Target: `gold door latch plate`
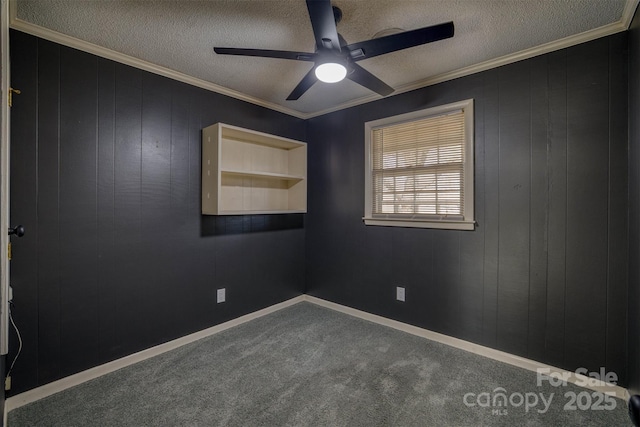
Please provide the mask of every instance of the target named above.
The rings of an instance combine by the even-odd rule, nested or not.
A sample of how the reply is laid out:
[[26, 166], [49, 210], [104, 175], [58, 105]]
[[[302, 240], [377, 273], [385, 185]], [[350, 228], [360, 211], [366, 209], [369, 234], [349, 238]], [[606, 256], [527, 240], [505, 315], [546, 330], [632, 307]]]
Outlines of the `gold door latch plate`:
[[14, 93], [18, 95], [21, 94], [21, 91], [10, 87], [9, 89], [8, 96], [8, 104], [10, 108], [12, 105], [12, 98]]

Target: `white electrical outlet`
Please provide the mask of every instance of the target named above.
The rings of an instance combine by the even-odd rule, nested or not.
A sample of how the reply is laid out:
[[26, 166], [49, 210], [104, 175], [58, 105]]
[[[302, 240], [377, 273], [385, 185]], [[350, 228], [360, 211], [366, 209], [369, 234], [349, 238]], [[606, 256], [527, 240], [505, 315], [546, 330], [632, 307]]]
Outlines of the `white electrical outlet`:
[[217, 303], [222, 303], [226, 301], [226, 288], [222, 288], [217, 290]]
[[396, 290], [396, 299], [403, 302], [405, 301], [405, 288], [403, 287], [397, 287]]

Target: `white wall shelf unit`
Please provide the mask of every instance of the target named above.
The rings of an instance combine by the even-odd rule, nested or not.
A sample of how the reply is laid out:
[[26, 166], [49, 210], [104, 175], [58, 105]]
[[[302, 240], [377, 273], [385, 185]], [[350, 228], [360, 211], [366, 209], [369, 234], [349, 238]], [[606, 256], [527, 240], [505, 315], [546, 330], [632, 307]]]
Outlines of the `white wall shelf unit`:
[[202, 213], [208, 215], [240, 215], [290, 213], [305, 213], [307, 209], [307, 143], [220, 123], [202, 129]]

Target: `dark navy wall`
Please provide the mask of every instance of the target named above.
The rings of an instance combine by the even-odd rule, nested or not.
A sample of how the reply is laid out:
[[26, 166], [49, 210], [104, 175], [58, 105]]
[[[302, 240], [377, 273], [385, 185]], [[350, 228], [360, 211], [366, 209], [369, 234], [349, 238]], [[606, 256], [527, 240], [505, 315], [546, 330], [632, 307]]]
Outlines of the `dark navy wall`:
[[[28, 233], [14, 242], [11, 283], [14, 289], [14, 315], [25, 344], [13, 373], [13, 392], [19, 392], [297, 296], [304, 290], [304, 219], [302, 215], [255, 216], [215, 218], [200, 215], [201, 129], [218, 121], [297, 139], [305, 140], [305, 121], [13, 31], [11, 35], [12, 86], [21, 90], [12, 110], [11, 222], [24, 225]], [[216, 288], [227, 288], [227, 303], [216, 305]], [[12, 335], [11, 360], [17, 347]]]
[[[638, 389], [638, 316], [627, 318], [627, 298], [631, 314], [637, 314], [638, 288], [638, 151], [637, 115], [639, 92], [633, 77], [627, 98], [627, 72], [638, 75], [637, 17], [630, 35], [631, 67], [627, 69], [627, 33], [621, 34], [463, 78], [305, 121], [180, 83], [17, 32], [12, 32], [12, 85], [22, 91], [12, 110], [12, 222], [25, 224], [28, 235], [15, 241], [12, 268], [16, 317], [26, 344], [12, 376], [15, 393], [287, 299], [306, 290], [309, 294], [568, 369], [606, 367]], [[476, 208], [478, 228], [471, 232], [373, 227], [363, 226], [364, 122], [468, 98], [476, 99]], [[220, 218], [200, 216], [200, 128], [219, 121], [309, 141], [309, 214]], [[215, 289], [227, 287], [228, 303], [215, 305]], [[407, 287], [407, 303], [394, 301], [396, 285]], [[629, 158], [627, 150], [627, 99], [629, 104], [632, 148]], [[631, 190], [631, 224], [627, 217], [627, 190]], [[13, 336], [9, 360], [17, 348]]]
[[629, 322], [629, 386], [631, 394], [640, 394], [640, 255], [640, 124], [639, 120], [640, 116], [640, 14], [636, 11], [629, 33], [629, 213], [630, 217], [629, 230], [629, 298], [628, 302]]
[[[307, 129], [309, 145], [309, 211], [306, 224], [307, 267], [306, 278], [308, 294], [567, 369], [587, 368], [596, 372], [601, 366], [617, 373], [623, 385], [626, 381], [628, 251], [627, 242], [627, 35], [623, 33], [506, 66], [311, 119]], [[364, 194], [364, 122], [470, 98], [475, 99], [475, 207], [478, 226], [474, 232], [365, 226], [362, 221]], [[395, 286], [406, 286], [406, 303], [395, 302]]]
[[[0, 371], [2, 374], [2, 378], [4, 378], [6, 374], [6, 355], [2, 355], [4, 356], [0, 356]], [[4, 415], [5, 405], [5, 393], [0, 393], [0, 410]], [[4, 416], [3, 419], [0, 423], [0, 426], [4, 426]]]

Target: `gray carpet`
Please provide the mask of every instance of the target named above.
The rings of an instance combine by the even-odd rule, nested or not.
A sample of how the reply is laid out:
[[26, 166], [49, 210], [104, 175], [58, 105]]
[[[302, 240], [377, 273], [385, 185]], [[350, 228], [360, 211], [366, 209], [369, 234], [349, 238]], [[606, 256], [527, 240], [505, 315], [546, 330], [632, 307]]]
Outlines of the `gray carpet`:
[[[9, 412], [8, 427], [25, 426], [491, 426], [630, 426], [624, 401], [615, 398], [615, 410], [593, 410], [596, 399], [590, 391], [571, 385], [555, 388], [548, 385], [537, 387], [534, 373], [306, 303], [301, 303], [91, 381]], [[565, 410], [567, 392], [585, 393], [580, 402], [583, 409]], [[505, 406], [493, 406], [491, 398], [500, 386], [511, 399]], [[541, 400], [533, 407], [533, 393], [548, 400], [554, 394], [546, 412], [540, 413], [545, 407]], [[528, 409], [519, 396], [530, 400]], [[465, 406], [464, 399], [467, 392], [467, 402], [476, 406]]]

